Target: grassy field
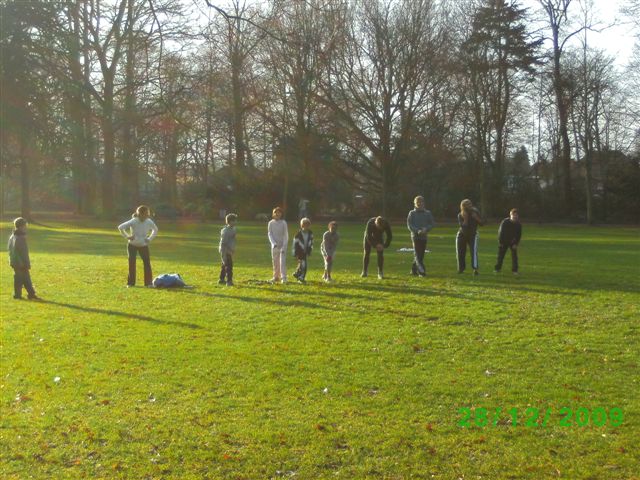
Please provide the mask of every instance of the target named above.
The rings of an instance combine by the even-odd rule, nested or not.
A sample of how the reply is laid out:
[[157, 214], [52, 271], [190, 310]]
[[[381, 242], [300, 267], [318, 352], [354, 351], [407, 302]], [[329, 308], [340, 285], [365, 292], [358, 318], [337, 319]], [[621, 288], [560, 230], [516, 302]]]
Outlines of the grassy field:
[[[265, 224], [239, 222], [234, 288], [217, 285], [219, 225], [159, 221], [160, 234], [151, 247], [154, 274], [180, 272], [193, 290], [126, 289], [126, 246], [113, 224], [56, 222], [30, 227], [28, 238], [32, 257], [32, 278], [42, 302], [12, 300], [12, 272], [5, 257], [1, 268], [0, 477], [4, 479], [152, 479], [410, 479], [640, 479], [640, 240], [638, 228], [551, 227], [524, 225], [520, 278], [510, 275], [508, 255], [502, 275], [494, 275], [497, 224], [480, 229], [480, 276], [456, 275], [453, 226], [437, 227], [429, 238], [428, 278], [409, 277], [411, 255], [395, 251], [410, 244], [405, 226], [394, 224], [395, 240], [386, 254], [386, 280], [360, 279], [362, 224], [341, 225], [334, 284], [323, 284], [319, 247], [311, 260], [307, 284], [269, 285], [270, 263]], [[461, 427], [465, 408], [470, 409], [469, 427]], [[11, 231], [6, 221], [0, 231], [4, 242]], [[318, 247], [324, 227], [314, 225]], [[581, 414], [577, 418], [561, 412], [563, 406]], [[483, 426], [482, 407], [488, 410], [487, 426]], [[602, 425], [600, 406], [608, 415]], [[290, 279], [294, 263], [289, 256]]]

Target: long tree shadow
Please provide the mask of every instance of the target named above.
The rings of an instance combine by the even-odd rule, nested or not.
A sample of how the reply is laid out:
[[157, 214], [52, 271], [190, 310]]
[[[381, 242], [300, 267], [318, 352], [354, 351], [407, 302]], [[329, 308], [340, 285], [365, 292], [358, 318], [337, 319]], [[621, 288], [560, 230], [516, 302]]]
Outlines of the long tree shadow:
[[277, 299], [272, 299], [260, 297], [243, 296], [216, 294], [217, 293], [202, 292], [195, 289], [166, 289], [163, 291], [170, 291], [182, 294], [190, 294], [213, 298], [217, 298], [227, 300], [237, 300], [250, 303], [266, 303], [281, 306], [303, 307], [315, 309], [319, 307], [319, 304], [311, 302], [294, 300], [296, 301]]
[[[375, 285], [349, 281], [348, 280], [332, 284], [328, 286], [318, 282], [319, 288], [309, 292], [302, 289], [298, 291], [294, 290], [288, 290], [287, 294], [310, 296], [327, 296], [333, 298], [338, 298], [347, 300], [352, 299], [357, 299], [369, 301], [375, 298], [374, 294], [387, 293], [399, 293], [430, 297], [445, 297], [463, 300], [472, 300], [477, 299], [477, 296], [451, 292], [446, 290], [414, 285], [401, 286], [385, 284]], [[250, 285], [254, 288], [262, 290], [272, 290], [273, 287], [249, 280]], [[491, 301], [508, 304], [515, 302], [499, 298], [492, 298]], [[352, 290], [358, 290], [372, 293], [358, 293], [341, 291], [342, 287]]]
[[197, 324], [156, 319], [151, 317], [112, 310], [101, 309], [93, 307], [88, 307], [76, 305], [48, 300], [40, 299], [38, 303], [50, 304], [81, 311], [100, 314], [117, 316], [125, 318], [140, 320], [157, 324], [171, 325], [193, 329], [202, 329], [203, 327]]

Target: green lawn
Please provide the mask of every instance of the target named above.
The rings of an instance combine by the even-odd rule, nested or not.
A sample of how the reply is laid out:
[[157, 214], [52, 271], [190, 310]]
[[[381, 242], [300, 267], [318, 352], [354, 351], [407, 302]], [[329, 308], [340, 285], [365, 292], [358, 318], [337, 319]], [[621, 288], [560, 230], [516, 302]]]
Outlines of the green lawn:
[[[360, 279], [362, 224], [340, 225], [341, 242], [335, 262], [335, 284], [323, 284], [319, 241], [325, 226], [315, 225], [316, 251], [310, 262], [308, 284], [269, 285], [270, 261], [265, 224], [239, 222], [234, 288], [217, 285], [219, 225], [158, 221], [160, 233], [151, 250], [154, 274], [178, 272], [195, 288], [182, 290], [126, 289], [125, 244], [114, 225], [103, 223], [47, 223], [48, 227], [30, 226], [28, 239], [32, 258], [32, 278], [42, 302], [12, 300], [12, 272], [5, 257], [1, 268], [0, 477], [4, 479], [124, 478], [129, 479], [326, 479], [638, 479], [640, 470], [640, 237], [638, 228], [541, 227], [524, 224], [520, 278], [510, 275], [508, 255], [502, 275], [494, 275], [497, 225], [481, 228], [479, 277], [456, 274], [453, 226], [437, 227], [430, 236], [427, 279], [408, 276], [412, 255], [395, 251], [410, 244], [405, 226], [394, 224], [394, 242], [386, 254], [386, 280]], [[602, 425], [581, 425], [560, 426], [562, 407], [623, 411], [621, 426], [617, 411]], [[464, 407], [489, 409], [488, 426], [459, 427]], [[538, 426], [525, 426], [526, 408], [539, 408]], [[10, 232], [9, 222], [2, 222], [1, 237], [4, 243]], [[516, 407], [520, 422], [514, 426], [507, 411]], [[478, 409], [470, 421], [482, 423]]]

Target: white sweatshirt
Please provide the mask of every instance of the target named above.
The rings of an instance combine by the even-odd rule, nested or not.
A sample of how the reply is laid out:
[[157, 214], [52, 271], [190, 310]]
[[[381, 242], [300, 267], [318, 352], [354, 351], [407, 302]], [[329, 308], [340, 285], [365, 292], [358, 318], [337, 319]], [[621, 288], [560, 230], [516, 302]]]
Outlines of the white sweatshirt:
[[288, 229], [286, 221], [282, 219], [279, 220], [273, 219], [268, 223], [268, 237], [272, 248], [285, 248], [288, 244]]
[[119, 225], [118, 228], [122, 235], [127, 239], [133, 235], [133, 239], [128, 241], [134, 246], [141, 247], [147, 246], [156, 236], [158, 232], [158, 229], [155, 223], [149, 217], [142, 221], [137, 217], [133, 217], [132, 219]]

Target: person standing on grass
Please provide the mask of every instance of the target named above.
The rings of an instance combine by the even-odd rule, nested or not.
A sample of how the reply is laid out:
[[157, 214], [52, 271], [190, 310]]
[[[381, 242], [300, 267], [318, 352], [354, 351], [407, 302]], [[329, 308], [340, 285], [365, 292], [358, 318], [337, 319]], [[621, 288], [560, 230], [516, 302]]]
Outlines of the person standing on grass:
[[149, 249], [149, 245], [153, 239], [157, 236], [158, 228], [150, 217], [150, 211], [147, 206], [141, 205], [136, 210], [131, 219], [118, 226], [120, 232], [128, 241], [127, 249], [128, 253], [129, 271], [127, 283], [127, 287], [131, 287], [135, 286], [136, 280], [136, 260], [138, 253], [143, 260], [144, 268], [144, 284], [147, 288], [152, 286], [152, 272]]
[[281, 207], [275, 207], [272, 212], [272, 220], [268, 222], [268, 238], [271, 246], [273, 267], [273, 276], [270, 282], [275, 283], [281, 281], [283, 284], [287, 282], [286, 261], [286, 251], [288, 243], [288, 227], [286, 222], [283, 218], [283, 211]]
[[19, 217], [14, 220], [14, 230], [8, 241], [8, 248], [10, 261], [10, 265], [14, 271], [14, 299], [22, 300], [22, 288], [24, 287], [30, 300], [34, 300], [38, 299], [30, 275], [30, 261], [26, 235], [28, 222], [23, 217]]
[[293, 275], [300, 283], [306, 283], [305, 279], [307, 270], [307, 258], [311, 255], [313, 247], [313, 236], [312, 232], [309, 228], [311, 224], [310, 218], [301, 218], [300, 225], [301, 229], [295, 235], [292, 247], [294, 257], [296, 257], [298, 261], [298, 266]]
[[337, 231], [337, 224], [334, 220], [328, 223], [328, 231], [323, 234], [323, 239], [321, 245], [321, 251], [324, 261], [324, 269], [323, 280], [326, 282], [332, 282], [331, 274], [333, 263], [333, 259], [335, 255], [339, 238]]
[[235, 253], [236, 239], [236, 233], [235, 224], [238, 216], [232, 213], [225, 216], [225, 226], [221, 229], [220, 236], [219, 251], [221, 258], [221, 269], [219, 281], [219, 284], [226, 284], [228, 286], [233, 286], [233, 254]]
[[498, 236], [499, 243], [497, 259], [494, 272], [499, 273], [502, 267], [503, 261], [507, 250], [511, 250], [512, 268], [513, 275], [518, 275], [518, 259], [517, 250], [522, 234], [522, 227], [519, 218], [519, 214], [517, 208], [510, 209], [510, 216], [502, 221], [499, 227]]
[[424, 258], [427, 242], [427, 234], [434, 226], [434, 220], [430, 211], [425, 209], [425, 204], [424, 197], [420, 196], [416, 196], [414, 200], [414, 209], [409, 212], [407, 219], [407, 226], [410, 232], [414, 250], [414, 259], [410, 274], [414, 275], [426, 276], [426, 269], [424, 265]]
[[389, 247], [392, 239], [392, 234], [389, 222], [382, 217], [379, 216], [369, 219], [366, 225], [363, 242], [364, 253], [363, 258], [363, 270], [361, 274], [362, 278], [367, 277], [371, 249], [375, 247], [377, 254], [378, 278], [383, 280], [383, 270], [384, 260], [383, 255], [384, 249]]
[[477, 228], [484, 224], [479, 212], [473, 205], [470, 199], [464, 199], [460, 205], [460, 212], [457, 217], [460, 228], [459, 229], [456, 236], [456, 249], [458, 269], [458, 273], [463, 273], [466, 267], [466, 250], [468, 245], [470, 250], [472, 267], [475, 275], [479, 274], [478, 253], [478, 237]]

